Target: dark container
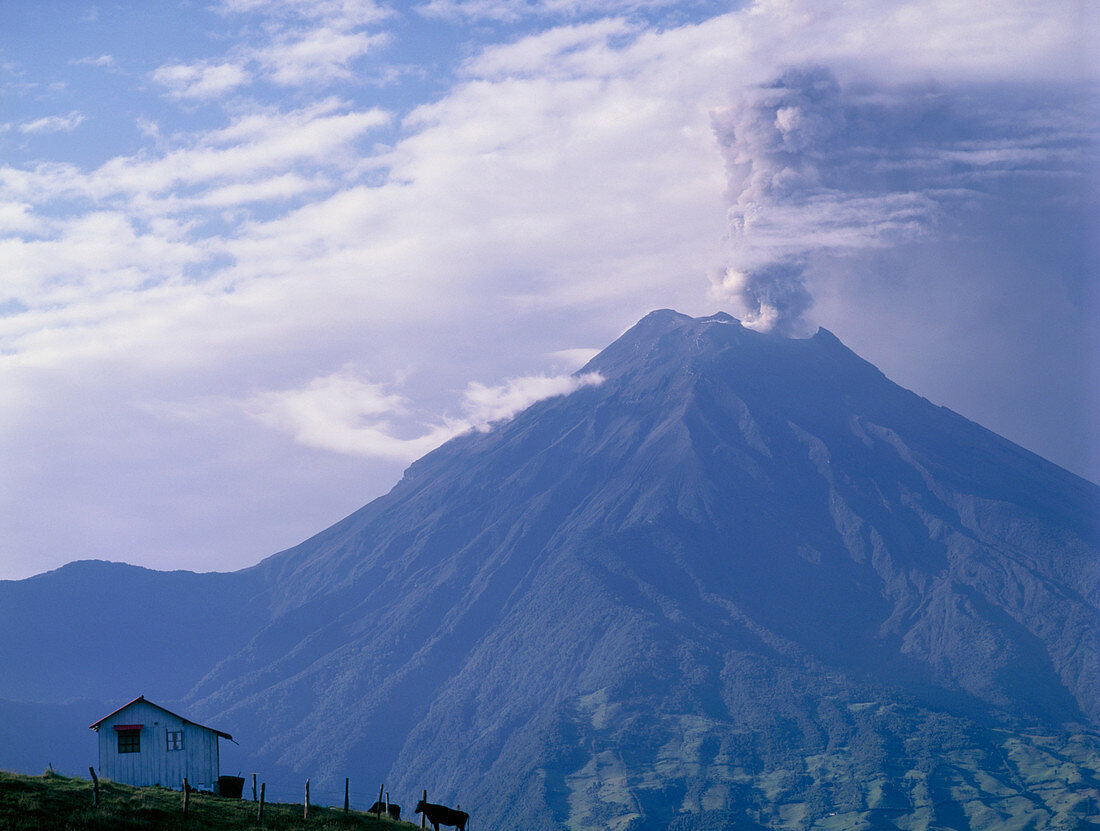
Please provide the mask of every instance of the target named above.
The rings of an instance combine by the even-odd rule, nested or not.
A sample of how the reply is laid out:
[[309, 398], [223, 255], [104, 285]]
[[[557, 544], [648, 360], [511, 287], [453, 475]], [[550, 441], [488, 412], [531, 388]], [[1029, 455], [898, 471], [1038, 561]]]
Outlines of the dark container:
[[240, 799], [242, 796], [244, 781], [244, 777], [228, 776], [218, 776], [218, 795], [222, 797]]

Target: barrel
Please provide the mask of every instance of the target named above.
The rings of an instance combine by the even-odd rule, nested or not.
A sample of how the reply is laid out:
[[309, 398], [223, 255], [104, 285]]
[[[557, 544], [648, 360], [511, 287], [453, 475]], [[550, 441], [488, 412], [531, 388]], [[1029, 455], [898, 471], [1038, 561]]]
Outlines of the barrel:
[[218, 776], [218, 794], [223, 797], [241, 799], [244, 782], [244, 777], [228, 776]]

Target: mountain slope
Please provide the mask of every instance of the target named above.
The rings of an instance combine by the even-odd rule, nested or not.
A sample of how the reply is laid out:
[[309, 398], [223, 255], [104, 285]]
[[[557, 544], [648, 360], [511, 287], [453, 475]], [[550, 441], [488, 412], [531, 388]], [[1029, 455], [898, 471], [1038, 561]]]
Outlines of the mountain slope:
[[[796, 341], [750, 331], [726, 315], [695, 319], [665, 310], [646, 317], [581, 371], [599, 373], [604, 382], [537, 404], [505, 424], [457, 438], [412, 465], [393, 491], [306, 542], [237, 574], [158, 573], [110, 563], [78, 563], [30, 580], [0, 583], [0, 666], [0, 699], [0, 719], [10, 765], [39, 772], [43, 747], [81, 770], [63, 731], [141, 693], [233, 733], [240, 746], [223, 746], [223, 769], [261, 770], [273, 799], [294, 797], [308, 775], [317, 794], [342, 793], [342, 779], [381, 782], [404, 804], [421, 792], [472, 810], [479, 827], [604, 829], [831, 828], [1074, 828], [1092, 811], [1100, 784], [1099, 489], [953, 413], [895, 385], [826, 332]], [[56, 726], [47, 743], [27, 741], [11, 756], [28, 721]]]
[[[583, 369], [603, 375], [604, 383], [535, 405], [505, 425], [454, 440], [413, 465], [393, 491], [322, 534], [255, 567], [271, 592], [271, 623], [192, 690], [191, 706], [226, 725], [267, 764], [338, 781], [350, 767], [413, 794], [422, 787], [475, 808], [483, 822], [520, 822], [528, 827], [742, 827], [746, 821], [793, 827], [836, 811], [863, 821], [987, 828], [1018, 814], [1037, 828], [1069, 823], [1098, 779], [1094, 732], [1100, 720], [1097, 614], [1098, 489], [966, 420], [899, 388], [825, 332], [801, 341], [752, 332], [725, 315], [696, 319], [667, 311], [652, 313]], [[1029, 763], [1046, 752], [1065, 761], [1041, 788]]]

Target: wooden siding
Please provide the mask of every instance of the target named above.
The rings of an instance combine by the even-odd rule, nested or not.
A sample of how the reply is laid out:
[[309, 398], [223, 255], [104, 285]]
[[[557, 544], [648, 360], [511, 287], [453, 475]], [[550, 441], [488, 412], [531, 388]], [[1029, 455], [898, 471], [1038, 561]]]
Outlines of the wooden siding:
[[[144, 700], [139, 700], [108, 717], [98, 725], [99, 755], [99, 773], [103, 778], [123, 783], [142, 786], [159, 785], [180, 789], [185, 776], [193, 788], [214, 788], [219, 772], [219, 757], [218, 736], [215, 731], [183, 720]], [[118, 732], [114, 725], [141, 724], [140, 752], [118, 754]], [[167, 749], [167, 732], [183, 732], [183, 748], [172, 752]]]

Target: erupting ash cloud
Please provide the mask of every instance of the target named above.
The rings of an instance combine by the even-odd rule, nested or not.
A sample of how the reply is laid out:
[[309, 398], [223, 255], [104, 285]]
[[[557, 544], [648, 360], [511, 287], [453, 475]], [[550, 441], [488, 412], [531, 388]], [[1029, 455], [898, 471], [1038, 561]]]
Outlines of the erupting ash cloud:
[[1004, 227], [1079, 197], [1082, 172], [1095, 162], [1088, 117], [1053, 90], [1010, 89], [990, 83], [920, 86], [841, 84], [828, 68], [797, 68], [786, 71], [771, 82], [748, 90], [736, 105], [712, 114], [712, 125], [725, 157], [729, 187], [729, 255], [725, 267], [712, 275], [712, 291], [718, 300], [732, 304], [749, 327], [800, 335], [807, 327], [802, 318], [812, 304], [813, 287], [838, 277], [840, 260], [871, 249], [892, 247], [924, 237], [966, 239], [969, 228]]
[[801, 318], [813, 301], [805, 280], [814, 254], [823, 251], [853, 251], [888, 244], [923, 232], [933, 222], [939, 210], [938, 200], [922, 188], [914, 188], [899, 158], [907, 152], [889, 128], [898, 104], [887, 95], [845, 91], [827, 68], [791, 69], [769, 84], [750, 89], [738, 104], [713, 116], [714, 129], [725, 154], [731, 202], [729, 217], [731, 252], [726, 269], [712, 276], [714, 294], [739, 306], [745, 325], [789, 333], [800, 328]]

